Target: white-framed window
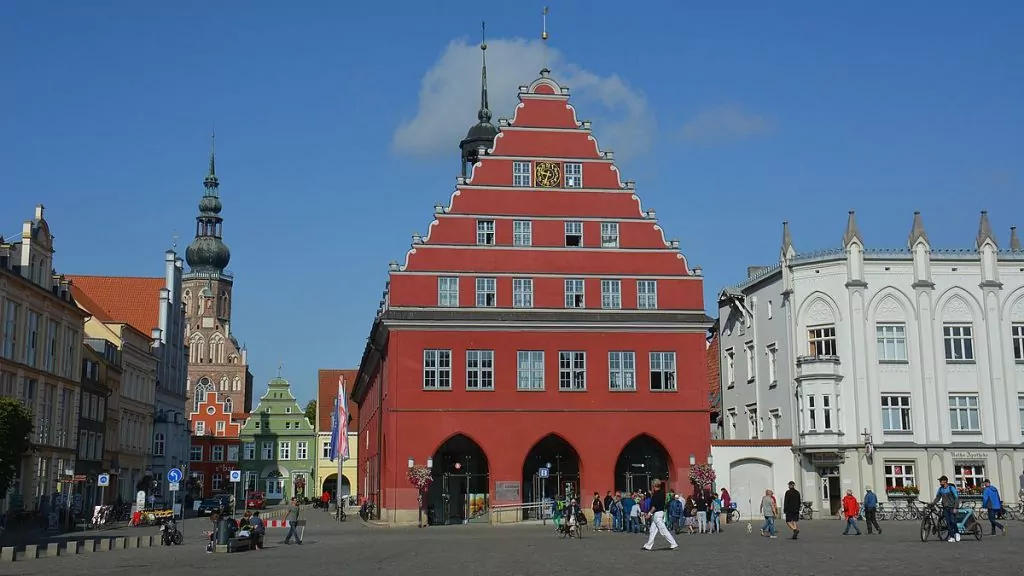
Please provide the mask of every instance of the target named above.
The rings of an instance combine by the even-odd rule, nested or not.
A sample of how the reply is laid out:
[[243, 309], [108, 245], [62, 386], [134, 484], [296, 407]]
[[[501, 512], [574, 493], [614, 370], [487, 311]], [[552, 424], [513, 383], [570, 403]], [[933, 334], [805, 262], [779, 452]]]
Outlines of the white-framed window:
[[746, 407], [748, 424], [748, 438], [753, 439], [758, 439], [760, 430], [757, 410], [756, 405], [752, 404]]
[[615, 248], [619, 247], [619, 227], [618, 223], [612, 222], [601, 222], [601, 246], [604, 248]]
[[212, 446], [212, 453], [211, 460], [214, 461], [219, 462], [224, 460], [224, 446], [220, 445]]
[[586, 390], [586, 353], [581, 351], [559, 351], [559, 390], [566, 391], [581, 391]]
[[517, 351], [517, 389], [533, 391], [538, 390], [544, 390], [544, 351]]
[[438, 306], [445, 307], [459, 307], [459, 277], [438, 277]]
[[650, 389], [653, 391], [673, 391], [677, 389], [677, 377], [676, 356], [676, 352], [651, 352], [649, 356], [650, 364]]
[[202, 446], [191, 445], [190, 450], [190, 461], [195, 462], [202, 461], [204, 451]]
[[773, 316], [773, 306], [772, 301], [769, 300], [767, 303], [767, 308], [766, 306], [767, 314], [767, 318], [772, 320]]
[[278, 460], [291, 460], [291, 441], [280, 441], [278, 448]]
[[609, 389], [615, 391], [636, 391], [635, 370], [635, 352], [630, 352], [614, 351], [609, 353]]
[[781, 421], [781, 413], [779, 409], [771, 409], [769, 412], [769, 417], [771, 428], [771, 439], [780, 439]]
[[476, 278], [476, 307], [496, 307], [496, 278]]
[[973, 331], [971, 324], [944, 324], [943, 329], [943, 334], [945, 353], [945, 360], [948, 362], [974, 362]]
[[805, 395], [805, 401], [806, 405], [805, 409], [807, 420], [806, 432], [817, 432], [817, 412], [818, 408], [816, 404], [816, 397], [812, 394]]
[[477, 220], [476, 224], [477, 232], [477, 245], [495, 245], [495, 220]]
[[824, 356], [837, 356], [837, 348], [836, 331], [834, 325], [822, 326], [812, 327], [808, 329], [808, 341], [809, 347], [808, 352], [809, 356], [815, 357]]
[[272, 441], [264, 441], [261, 445], [262, 460], [274, 460], [274, 447]]
[[570, 221], [564, 223], [565, 241], [565, 246], [570, 247], [579, 247], [583, 246], [583, 223], [580, 221]]
[[248, 460], [256, 460], [256, 447], [255, 442], [247, 442], [243, 444], [243, 459]]
[[726, 367], [726, 382], [728, 387], [731, 387], [735, 385], [735, 351], [730, 348], [725, 351], [724, 363]]
[[237, 462], [239, 459], [239, 446], [235, 445], [230, 445], [227, 449], [227, 460], [231, 462]]
[[830, 431], [834, 431], [834, 421], [835, 419], [833, 413], [834, 408], [833, 405], [833, 397], [829, 394], [821, 394], [822, 414], [822, 419], [823, 431], [829, 432]]
[[768, 376], [769, 386], [773, 386], [777, 385], [777, 354], [778, 350], [776, 344], [771, 344], [766, 347], [766, 354], [768, 362]]
[[532, 246], [532, 222], [527, 220], [517, 220], [513, 222], [513, 246]]
[[164, 456], [165, 452], [165, 435], [162, 433], [156, 433], [154, 436], [154, 456]]
[[637, 305], [638, 309], [657, 309], [657, 282], [654, 280], [637, 280]]
[[308, 441], [296, 441], [296, 459], [301, 460], [307, 459], [308, 455]]
[[218, 421], [216, 424], [216, 436], [224, 436], [226, 432], [226, 423], [223, 421]]
[[206, 431], [205, 422], [200, 420], [195, 422], [194, 427], [195, 433], [197, 436], [201, 436], [205, 435]]
[[744, 347], [747, 370], [747, 378], [748, 382], [753, 382], [756, 378], [756, 357], [753, 342], [747, 342]]
[[885, 461], [883, 465], [886, 491], [889, 491], [894, 489], [917, 485], [915, 474], [915, 462]]
[[601, 283], [602, 308], [607, 309], [621, 309], [621, 280], [602, 280]]
[[984, 465], [978, 464], [954, 464], [954, 480], [956, 485], [961, 489], [970, 487], [970, 488], [982, 489], [985, 476], [985, 469]]
[[513, 162], [513, 186], [518, 187], [530, 187], [532, 180], [532, 167], [530, 162], [515, 161], [517, 162]]
[[528, 278], [513, 278], [513, 307], [518, 308], [533, 308], [533, 280]]
[[582, 163], [565, 163], [563, 166], [565, 185], [566, 188], [583, 188], [582, 171]]
[[880, 324], [876, 326], [876, 338], [879, 362], [906, 362], [908, 357], [907, 352], [907, 345], [906, 328], [905, 324]]
[[727, 412], [727, 430], [726, 428], [727, 439], [737, 439], [737, 428], [738, 414], [736, 408], [730, 408]]
[[223, 475], [219, 473], [213, 473], [211, 481], [211, 487], [213, 492], [219, 492], [222, 488], [223, 479]]
[[278, 479], [269, 479], [265, 481], [265, 497], [268, 499], [279, 499], [283, 498], [283, 488], [284, 484], [282, 479], [276, 478]]
[[951, 430], [962, 432], [980, 432], [980, 423], [979, 399], [976, 394], [951, 394], [948, 399], [949, 405]]
[[331, 441], [323, 441], [321, 447], [322, 448], [321, 453], [321, 459], [325, 459], [325, 460], [330, 458], [331, 448]]
[[900, 394], [898, 395], [884, 395], [881, 397], [882, 419], [882, 429], [886, 432], [908, 432], [912, 431], [911, 409], [911, 400], [910, 395]]
[[1014, 359], [1017, 363], [1024, 363], [1024, 323], [1014, 323], [1011, 327], [1011, 335]]
[[585, 285], [583, 279], [566, 279], [564, 282], [565, 308], [585, 308]]
[[451, 389], [451, 350], [429, 350], [424, 350], [424, 374], [423, 385], [424, 389], [433, 390], [447, 390]]
[[1022, 434], [1024, 434], [1024, 395], [1018, 395], [1018, 405], [1019, 423], [1020, 429]]
[[468, 390], [494, 390], [494, 350], [467, 350], [466, 355], [466, 386]]

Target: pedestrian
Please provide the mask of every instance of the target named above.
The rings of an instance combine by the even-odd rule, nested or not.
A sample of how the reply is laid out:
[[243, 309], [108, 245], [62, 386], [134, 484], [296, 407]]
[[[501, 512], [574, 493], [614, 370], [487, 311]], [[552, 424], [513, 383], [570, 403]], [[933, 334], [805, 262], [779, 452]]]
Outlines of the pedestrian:
[[594, 498], [592, 504], [592, 509], [594, 516], [593, 524], [595, 532], [600, 531], [601, 529], [602, 518], [604, 510], [604, 504], [598, 492], [594, 492]]
[[259, 515], [259, 510], [255, 510], [252, 514], [250, 521], [253, 546], [255, 550], [261, 550], [263, 546], [263, 541], [265, 533], [265, 524]]
[[788, 489], [784, 496], [783, 509], [785, 517], [785, 522], [792, 532], [792, 539], [798, 539], [799, 533], [799, 527], [798, 523], [801, 504], [801, 497], [800, 493], [795, 487], [795, 482], [791, 480], [788, 484]]
[[630, 504], [628, 513], [629, 517], [628, 532], [635, 534], [640, 533], [641, 513], [640, 495], [638, 493], [634, 493], [629, 499]]
[[680, 534], [680, 523], [683, 513], [683, 504], [681, 495], [677, 494], [671, 500], [668, 507], [669, 523], [668, 529], [675, 534]]
[[699, 534], [704, 534], [708, 533], [707, 515], [709, 506], [708, 498], [704, 492], [700, 491], [696, 496], [695, 504], [698, 529]]
[[284, 541], [285, 544], [291, 544], [290, 540], [294, 536], [297, 545], [301, 545], [302, 541], [298, 529], [298, 525], [300, 510], [297, 500], [293, 497], [287, 510], [286, 519], [289, 528]]
[[877, 519], [878, 498], [869, 485], [863, 499], [864, 509], [864, 515], [868, 534], [871, 535], [874, 528], [880, 536], [883, 532], [879, 525]]
[[993, 486], [988, 478], [983, 481], [984, 487], [982, 495], [982, 507], [987, 509], [987, 513], [991, 526], [991, 535], [995, 535], [997, 527], [1000, 530], [1002, 535], [1006, 535], [1005, 525], [997, 521], [1003, 515], [1003, 509], [998, 490], [994, 485]]
[[715, 496], [712, 501], [711, 515], [710, 526], [712, 531], [716, 533], [721, 533], [721, 528], [720, 517], [722, 510], [722, 503], [721, 499]]
[[617, 492], [611, 505], [612, 523], [612, 532], [620, 532], [624, 530], [623, 513], [624, 509], [621, 494]]
[[773, 495], [772, 490], [768, 489], [762, 498], [760, 508], [765, 521], [760, 531], [761, 535], [773, 539], [777, 538], [775, 523], [775, 519], [777, 516], [777, 506]]
[[667, 529], [665, 523], [666, 495], [662, 484], [660, 480], [655, 480], [653, 485], [654, 489], [651, 499], [649, 518], [650, 527], [648, 541], [643, 547], [644, 550], [651, 551], [657, 535], [659, 534], [669, 542], [671, 551], [677, 549], [678, 545], [673, 536]]
[[948, 542], [952, 543], [961, 541], [957, 523], [955, 517], [955, 512], [959, 506], [959, 494], [955, 486], [949, 484], [947, 475], [942, 475], [939, 479], [940, 486], [937, 491], [933, 503], [941, 506], [948, 529]]
[[847, 522], [843, 535], [848, 535], [851, 528], [855, 529], [856, 535], [862, 535], [857, 524], [857, 519], [859, 512], [859, 504], [853, 494], [852, 489], [848, 489], [842, 501], [842, 510]]

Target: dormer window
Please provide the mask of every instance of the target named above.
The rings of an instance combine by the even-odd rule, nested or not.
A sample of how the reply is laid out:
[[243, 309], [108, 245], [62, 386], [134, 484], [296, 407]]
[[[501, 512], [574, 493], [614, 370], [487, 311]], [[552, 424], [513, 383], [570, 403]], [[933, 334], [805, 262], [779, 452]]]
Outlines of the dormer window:
[[583, 244], [583, 223], [579, 221], [573, 221], [569, 222], [565, 222], [564, 228], [565, 232], [565, 246], [570, 247], [581, 247]]
[[495, 245], [495, 222], [492, 220], [477, 220], [477, 245]]
[[532, 179], [531, 162], [513, 162], [513, 186], [518, 187], [530, 187]]

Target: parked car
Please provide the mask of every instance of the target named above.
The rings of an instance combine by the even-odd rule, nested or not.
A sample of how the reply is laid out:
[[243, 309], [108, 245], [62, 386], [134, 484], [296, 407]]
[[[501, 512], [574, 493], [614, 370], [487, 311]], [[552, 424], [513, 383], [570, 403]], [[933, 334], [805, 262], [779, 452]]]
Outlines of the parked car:
[[246, 498], [245, 505], [246, 509], [264, 509], [266, 506], [265, 494], [261, 492], [249, 492]]
[[197, 511], [197, 516], [208, 516], [217, 513], [221, 514], [225, 513], [229, 514], [233, 512], [231, 499], [230, 495], [221, 494], [212, 496], [203, 500], [200, 505]]

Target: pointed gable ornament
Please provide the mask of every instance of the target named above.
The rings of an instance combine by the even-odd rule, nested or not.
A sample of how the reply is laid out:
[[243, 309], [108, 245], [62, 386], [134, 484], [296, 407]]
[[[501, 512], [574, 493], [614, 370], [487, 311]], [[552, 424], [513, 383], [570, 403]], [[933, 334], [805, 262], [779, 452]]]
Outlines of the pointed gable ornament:
[[987, 211], [981, 211], [978, 235], [976, 241], [976, 247], [979, 251], [986, 242], [991, 242], [992, 245], [998, 249], [998, 245], [994, 236], [991, 226]]
[[794, 249], [788, 221], [783, 221], [783, 234], [781, 250], [782, 260], [788, 259], [791, 255], [795, 255], [795, 249]]
[[857, 241], [863, 247], [864, 242], [856, 222], [855, 211], [850, 210], [848, 214], [848, 220], [843, 239], [844, 247], [849, 247], [853, 241]]
[[924, 228], [922, 217], [920, 211], [915, 211], [913, 220], [912, 229], [908, 238], [908, 248], [912, 248], [917, 242], [922, 241], [926, 244], [930, 244]]
[[1022, 246], [1017, 230], [1017, 226], [1011, 226], [1010, 239], [1010, 250], [1014, 252], [1022, 252]]

